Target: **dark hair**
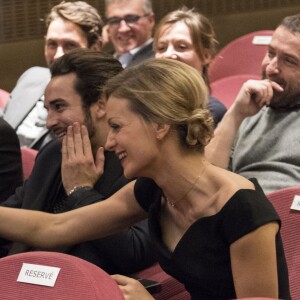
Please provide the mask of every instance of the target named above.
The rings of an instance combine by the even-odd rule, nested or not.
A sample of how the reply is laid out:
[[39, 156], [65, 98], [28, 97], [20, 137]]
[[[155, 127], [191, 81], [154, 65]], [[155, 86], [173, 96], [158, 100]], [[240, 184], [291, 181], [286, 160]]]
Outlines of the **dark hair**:
[[284, 18], [280, 24], [280, 25], [284, 26], [291, 32], [295, 32], [300, 33], [300, 14], [295, 14], [297, 15], [288, 16]]
[[85, 34], [88, 42], [88, 47], [90, 47], [94, 44], [101, 39], [102, 30], [103, 22], [96, 8], [87, 3], [83, 1], [68, 2], [62, 1], [61, 3], [53, 7], [50, 12], [47, 16], [45, 21], [47, 29], [51, 22], [56, 19], [59, 18], [69, 21], [75, 24], [80, 27]]
[[120, 73], [123, 69], [119, 61], [110, 55], [102, 53], [98, 51], [87, 49], [78, 48], [67, 53], [54, 61], [50, 68], [51, 76], [54, 77], [71, 73], [75, 73], [76, 75], [75, 89], [82, 99], [83, 107], [88, 108], [94, 103], [98, 101], [101, 96], [106, 81], [111, 78]]

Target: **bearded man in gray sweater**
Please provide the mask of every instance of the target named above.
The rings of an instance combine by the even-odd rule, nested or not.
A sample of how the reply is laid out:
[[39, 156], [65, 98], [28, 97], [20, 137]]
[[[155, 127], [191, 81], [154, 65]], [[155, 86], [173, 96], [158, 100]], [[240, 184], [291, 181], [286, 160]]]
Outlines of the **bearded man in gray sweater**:
[[223, 118], [216, 129], [214, 138], [206, 149], [206, 156], [214, 164], [224, 168], [228, 168], [237, 173], [248, 178], [256, 177], [266, 194], [279, 189], [300, 184], [300, 136], [299, 132], [300, 122], [300, 14], [285, 17], [274, 32], [266, 55], [262, 63], [263, 80], [248, 80], [242, 87], [235, 101]]

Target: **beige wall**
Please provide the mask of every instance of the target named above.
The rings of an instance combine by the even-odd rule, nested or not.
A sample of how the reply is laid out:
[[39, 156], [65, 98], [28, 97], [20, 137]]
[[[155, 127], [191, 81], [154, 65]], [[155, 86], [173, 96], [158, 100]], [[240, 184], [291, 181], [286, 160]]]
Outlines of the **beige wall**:
[[280, 21], [286, 16], [295, 14], [300, 13], [300, 0], [299, 1], [299, 5], [289, 7], [285, 7], [273, 9], [266, 11], [255, 11], [247, 13], [237, 14], [232, 14], [221, 16], [214, 16], [210, 18], [213, 22], [217, 37], [220, 43], [221, 47], [233, 39], [239, 36], [253, 31], [275, 29]]
[[[252, 31], [266, 29], [274, 29], [278, 23], [284, 16], [300, 13], [300, 0], [298, 0], [299, 4], [274, 8], [261, 11], [254, 11], [231, 14], [215, 14], [211, 16], [207, 14], [211, 19], [214, 25], [219, 42], [220, 42], [220, 48], [233, 39], [241, 35]], [[38, 65], [41, 66], [45, 66], [43, 54], [43, 38], [18, 42], [2, 43], [0, 46], [0, 56], [1, 60], [0, 77], [0, 88], [3, 88], [9, 91], [11, 91], [20, 75], [29, 67]], [[180, 1], [176, 1], [176, 7], [178, 7]], [[158, 5], [163, 5], [160, 1]], [[154, 9], [155, 7], [155, 0], [154, 2]], [[193, 1], [194, 3], [198, 1]]]
[[8, 43], [0, 46], [0, 55], [2, 68], [1, 66], [0, 71], [0, 88], [7, 89], [5, 90], [11, 91], [20, 75], [27, 69], [32, 66], [43, 66], [45, 65], [43, 53], [43, 38], [38, 40], [34, 40], [12, 43]]

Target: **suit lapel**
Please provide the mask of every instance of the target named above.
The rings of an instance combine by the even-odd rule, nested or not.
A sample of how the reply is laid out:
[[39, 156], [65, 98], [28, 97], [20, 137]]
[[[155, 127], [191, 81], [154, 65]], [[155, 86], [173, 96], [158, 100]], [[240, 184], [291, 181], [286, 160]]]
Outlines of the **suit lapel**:
[[127, 67], [135, 65], [148, 58], [150, 58], [154, 56], [153, 45], [152, 41], [151, 43], [147, 45], [141, 49], [133, 56], [131, 61], [128, 63]]

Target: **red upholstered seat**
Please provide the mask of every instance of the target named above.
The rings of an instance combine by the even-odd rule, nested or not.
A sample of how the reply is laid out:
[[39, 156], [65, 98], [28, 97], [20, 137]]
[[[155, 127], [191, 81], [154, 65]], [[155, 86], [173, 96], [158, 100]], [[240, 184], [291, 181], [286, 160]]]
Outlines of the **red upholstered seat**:
[[23, 175], [25, 181], [30, 175], [34, 165], [36, 156], [38, 152], [38, 151], [33, 149], [22, 146], [21, 149], [22, 163], [23, 171]]
[[253, 297], [249, 298], [239, 298], [235, 300], [278, 300], [278, 298], [272, 298], [258, 297]]
[[226, 107], [228, 109], [234, 101], [238, 93], [244, 82], [245, 82], [249, 79], [257, 79], [255, 80], [261, 79], [261, 76], [254, 74], [237, 74], [239, 75], [235, 75], [222, 78], [211, 83], [211, 94], [222, 102]]
[[0, 108], [4, 108], [6, 105], [8, 101], [9, 97], [9, 92], [5, 91], [7, 90], [0, 89]]
[[191, 299], [189, 293], [185, 290], [185, 286], [172, 277], [164, 272], [161, 268], [159, 264], [154, 264], [154, 265], [144, 270], [134, 274], [135, 277], [143, 279], [147, 279], [155, 281], [161, 283], [161, 291], [152, 295], [157, 300], [187, 300]]
[[261, 63], [267, 51], [268, 43], [273, 32], [272, 30], [262, 30], [260, 31], [252, 32], [237, 38], [229, 43], [223, 48], [218, 53], [210, 65], [209, 70], [209, 78], [211, 83], [222, 78], [238, 74], [252, 74], [261, 75]]
[[[281, 219], [282, 223], [281, 231], [281, 235], [283, 242], [284, 249], [288, 267], [289, 275], [289, 279], [291, 295], [292, 299], [300, 299], [300, 290], [299, 286], [300, 276], [300, 235], [298, 231], [300, 227], [300, 211], [292, 210], [291, 207], [295, 195], [300, 195], [300, 185], [295, 187], [290, 187], [273, 192], [268, 194], [267, 196], [275, 208]], [[300, 199], [299, 201], [299, 208], [300, 206]]]
[[[124, 300], [122, 293], [116, 283], [106, 272], [94, 265], [82, 259], [69, 255], [61, 253], [35, 251], [37, 252], [29, 252], [5, 257], [0, 259], [0, 291], [1, 299], [26, 300], [44, 299], [51, 300]], [[61, 268], [55, 283], [54, 287], [20, 282], [17, 281], [23, 262], [24, 263]]]

